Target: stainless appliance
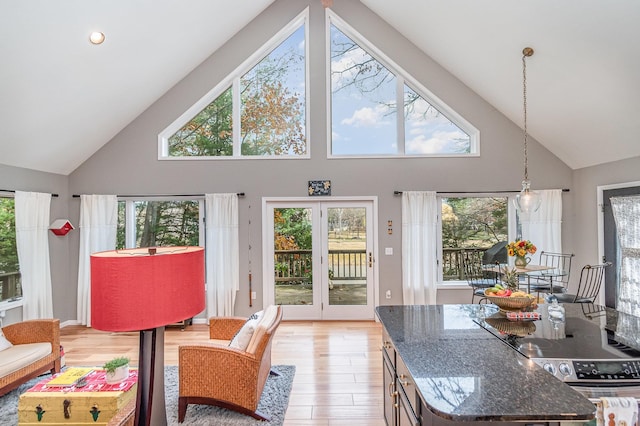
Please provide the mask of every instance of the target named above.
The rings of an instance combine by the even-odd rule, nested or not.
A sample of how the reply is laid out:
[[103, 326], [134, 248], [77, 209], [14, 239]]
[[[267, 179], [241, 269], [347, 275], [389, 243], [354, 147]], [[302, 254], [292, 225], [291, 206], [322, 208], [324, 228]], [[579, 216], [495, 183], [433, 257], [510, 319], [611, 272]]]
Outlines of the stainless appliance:
[[485, 316], [475, 321], [505, 343], [581, 393], [595, 402], [602, 396], [632, 396], [640, 401], [640, 318], [623, 314], [606, 307], [589, 304], [563, 304], [564, 315], [549, 315], [550, 304], [540, 304], [536, 310], [540, 315], [540, 319], [529, 323], [508, 322], [505, 316], [492, 307], [485, 307]]

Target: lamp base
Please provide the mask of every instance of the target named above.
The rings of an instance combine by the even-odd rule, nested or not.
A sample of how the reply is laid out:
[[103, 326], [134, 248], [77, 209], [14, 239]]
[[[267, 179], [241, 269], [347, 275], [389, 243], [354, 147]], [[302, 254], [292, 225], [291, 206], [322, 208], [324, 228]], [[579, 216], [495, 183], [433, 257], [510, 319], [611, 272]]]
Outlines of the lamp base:
[[165, 405], [164, 358], [164, 327], [140, 331], [138, 382], [135, 422], [135, 426], [166, 426], [167, 422]]

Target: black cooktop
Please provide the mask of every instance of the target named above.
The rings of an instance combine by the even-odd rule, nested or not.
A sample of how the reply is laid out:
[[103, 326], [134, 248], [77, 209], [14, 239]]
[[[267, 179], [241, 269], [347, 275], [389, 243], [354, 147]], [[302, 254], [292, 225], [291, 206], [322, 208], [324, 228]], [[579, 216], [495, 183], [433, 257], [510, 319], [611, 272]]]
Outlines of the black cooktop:
[[603, 306], [588, 304], [562, 304], [565, 310], [564, 319], [555, 319], [549, 316], [549, 304], [541, 304], [534, 310], [540, 314], [540, 319], [533, 321], [511, 321], [493, 305], [486, 305], [483, 316], [474, 320], [482, 327], [525, 356], [532, 359], [547, 358], [559, 358], [571, 360], [607, 360], [640, 359], [640, 318], [628, 315]]

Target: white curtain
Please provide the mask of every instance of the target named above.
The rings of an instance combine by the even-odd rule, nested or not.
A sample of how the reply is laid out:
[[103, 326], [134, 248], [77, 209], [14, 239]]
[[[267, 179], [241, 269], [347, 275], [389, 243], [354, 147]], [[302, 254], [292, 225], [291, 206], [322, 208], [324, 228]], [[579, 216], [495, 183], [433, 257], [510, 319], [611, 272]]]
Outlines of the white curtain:
[[561, 227], [562, 223], [562, 190], [543, 190], [537, 191], [541, 197], [541, 205], [537, 212], [530, 213], [529, 217], [521, 216], [522, 232], [522, 238], [530, 241], [536, 245], [538, 253], [542, 251], [558, 253], [562, 253]]
[[611, 197], [612, 209], [616, 225], [616, 230], [619, 248], [618, 265], [612, 265], [620, 271], [619, 285], [617, 291], [617, 301], [616, 306], [618, 310], [637, 317], [640, 316], [640, 196], [627, 196], [623, 197]]
[[116, 195], [81, 195], [80, 208], [80, 237], [77, 295], [77, 315], [79, 323], [91, 327], [91, 284], [90, 255], [96, 252], [114, 250], [116, 246], [118, 205]]
[[15, 208], [16, 242], [20, 268], [23, 297], [23, 320], [53, 317], [53, 311], [49, 249], [49, 231], [51, 194], [15, 191]]
[[404, 305], [435, 304], [437, 291], [437, 219], [439, 211], [435, 191], [422, 192], [414, 191], [404, 191], [402, 197], [402, 269], [403, 301]]
[[229, 316], [234, 315], [234, 307], [236, 294], [239, 289], [239, 238], [238, 215], [238, 194], [205, 194], [206, 220], [206, 238], [205, 242], [206, 258], [207, 306], [207, 317], [218, 316]]

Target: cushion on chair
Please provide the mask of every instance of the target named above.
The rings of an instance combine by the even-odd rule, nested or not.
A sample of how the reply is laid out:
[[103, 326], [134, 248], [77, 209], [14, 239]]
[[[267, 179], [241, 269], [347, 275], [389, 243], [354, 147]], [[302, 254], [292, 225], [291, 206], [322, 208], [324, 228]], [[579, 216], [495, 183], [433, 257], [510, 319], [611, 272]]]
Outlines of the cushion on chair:
[[258, 347], [260, 342], [268, 329], [272, 326], [275, 321], [277, 317], [278, 309], [277, 305], [271, 305], [265, 309], [263, 314], [256, 328], [246, 349], [246, 352], [254, 354]]
[[45, 342], [34, 343], [14, 345], [10, 348], [1, 352], [0, 361], [0, 377], [3, 377], [47, 356], [52, 353], [52, 347], [51, 343]]
[[13, 346], [13, 344], [8, 340], [6, 338], [2, 332], [0, 330], [0, 351], [2, 351], [9, 348]]
[[251, 315], [229, 343], [229, 346], [245, 351], [246, 351], [258, 324], [263, 315], [263, 311], [261, 311]]

